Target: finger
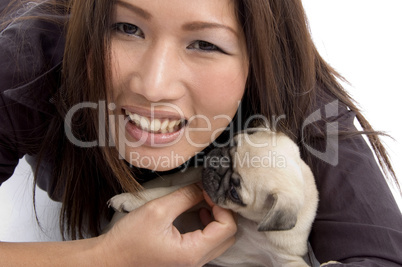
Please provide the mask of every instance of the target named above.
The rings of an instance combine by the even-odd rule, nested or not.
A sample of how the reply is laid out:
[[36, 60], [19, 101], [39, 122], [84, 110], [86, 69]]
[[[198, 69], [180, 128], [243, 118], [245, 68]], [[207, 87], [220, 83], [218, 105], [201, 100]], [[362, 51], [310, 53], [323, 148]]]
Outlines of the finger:
[[214, 215], [215, 220], [207, 225], [202, 232], [205, 238], [208, 245], [211, 246], [215, 243], [215, 248], [207, 254], [206, 263], [220, 256], [229, 248], [235, 243], [235, 235], [237, 231], [237, 226], [232, 212], [215, 205], [212, 209], [213, 217]]
[[154, 205], [162, 210], [169, 211], [164, 214], [165, 218], [169, 219], [171, 221], [175, 220], [178, 216], [189, 209], [194, 206], [202, 200], [203, 200], [203, 194], [201, 189], [197, 185], [193, 184], [181, 188], [173, 192], [154, 201]]
[[[237, 228], [231, 212], [217, 206], [213, 206], [213, 214], [217, 217], [217, 221], [213, 221], [207, 225], [204, 229], [182, 235], [182, 240], [185, 248], [191, 247], [192, 253], [196, 253], [201, 256], [202, 262], [206, 263], [220, 256], [235, 243], [235, 235]], [[190, 246], [187, 244], [193, 244]]]
[[213, 218], [211, 214], [210, 210], [209, 210], [205, 208], [201, 208], [199, 211], [199, 217], [201, 221], [201, 222], [204, 227], [213, 221]]
[[234, 220], [233, 216], [231, 212], [218, 206], [214, 206], [212, 210], [216, 220], [211, 222], [202, 230], [197, 231], [188, 233], [182, 235], [183, 241], [187, 242], [191, 242], [196, 241], [200, 248], [204, 249], [203, 253], [207, 254], [208, 250], [221, 246], [227, 241], [229, 245], [234, 243], [234, 236], [237, 230], [237, 226]]
[[215, 205], [205, 190], [204, 189], [203, 194], [204, 198], [207, 204], [212, 207], [213, 206]]
[[203, 230], [203, 234], [207, 236], [215, 236], [219, 238], [224, 239], [225, 235], [227, 237], [231, 236], [235, 234], [237, 230], [237, 226], [232, 212], [228, 210], [215, 205], [212, 209], [213, 216], [215, 220], [207, 225]]

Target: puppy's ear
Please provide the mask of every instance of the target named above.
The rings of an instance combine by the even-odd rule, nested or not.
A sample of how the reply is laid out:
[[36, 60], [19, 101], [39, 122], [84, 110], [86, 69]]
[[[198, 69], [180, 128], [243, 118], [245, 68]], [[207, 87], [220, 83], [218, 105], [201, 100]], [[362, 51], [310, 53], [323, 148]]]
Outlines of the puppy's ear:
[[296, 224], [297, 220], [297, 209], [289, 205], [280, 205], [283, 203], [279, 203], [278, 196], [277, 194], [269, 194], [266, 201], [268, 206], [270, 208], [268, 212], [258, 226], [258, 231], [272, 231], [289, 230], [293, 228]]

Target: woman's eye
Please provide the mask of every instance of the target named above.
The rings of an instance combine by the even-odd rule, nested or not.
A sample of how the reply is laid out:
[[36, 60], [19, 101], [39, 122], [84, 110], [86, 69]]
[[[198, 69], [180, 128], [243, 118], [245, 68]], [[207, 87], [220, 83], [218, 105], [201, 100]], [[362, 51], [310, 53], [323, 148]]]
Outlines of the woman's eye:
[[223, 51], [220, 48], [213, 44], [205, 41], [202, 41], [198, 40], [200, 41], [196, 41], [189, 46], [190, 49], [194, 49], [206, 51]]
[[129, 23], [117, 23], [113, 25], [113, 27], [115, 30], [127, 35], [131, 35], [140, 37], [144, 37], [144, 34], [141, 29], [137, 26]]

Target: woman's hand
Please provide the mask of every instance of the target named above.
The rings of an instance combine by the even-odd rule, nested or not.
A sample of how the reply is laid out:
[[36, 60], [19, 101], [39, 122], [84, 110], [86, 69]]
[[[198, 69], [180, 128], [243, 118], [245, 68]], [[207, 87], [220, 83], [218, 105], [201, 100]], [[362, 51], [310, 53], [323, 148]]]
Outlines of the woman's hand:
[[197, 185], [190, 185], [163, 197], [149, 202], [143, 206], [133, 211], [116, 223], [110, 231], [98, 238], [100, 243], [102, 258], [106, 258], [103, 264], [115, 266], [201, 266], [219, 256], [235, 242], [234, 236], [237, 228], [231, 212], [212, 204], [212, 212], [215, 220], [208, 223], [204, 229], [182, 234], [173, 226], [173, 222], [178, 216], [204, 199], [202, 191]]

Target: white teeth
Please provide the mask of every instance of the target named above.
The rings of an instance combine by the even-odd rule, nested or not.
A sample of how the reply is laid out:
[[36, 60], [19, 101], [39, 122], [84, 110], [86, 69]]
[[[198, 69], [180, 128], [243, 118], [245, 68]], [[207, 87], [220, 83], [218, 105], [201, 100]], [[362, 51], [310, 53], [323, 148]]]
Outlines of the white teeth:
[[176, 127], [176, 122], [178, 121], [171, 121], [168, 126], [168, 130], [169, 132], [173, 132], [174, 130], [175, 125]]
[[150, 123], [149, 119], [145, 117], [141, 117], [140, 120], [140, 127], [145, 130], [146, 130], [146, 131], [150, 129]]
[[182, 120], [168, 120], [166, 119], [162, 121], [159, 119], [150, 119], [146, 117], [141, 116], [137, 114], [129, 112], [130, 111], [125, 110], [126, 115], [128, 115], [131, 121], [139, 127], [146, 131], [165, 133], [169, 133], [173, 132], [178, 129], [177, 128], [182, 122]]
[[167, 127], [169, 123], [168, 119], [167, 121], [166, 119], [161, 125], [161, 129], [159, 129], [163, 132], [161, 133], [166, 133], [167, 131]]
[[139, 115], [135, 114], [133, 114], [129, 113], [130, 120], [136, 123], [136, 124], [140, 124], [141, 119]]
[[155, 132], [159, 131], [161, 127], [161, 123], [159, 119], [155, 119], [154, 121], [153, 119], [150, 125], [150, 130], [154, 132]]

